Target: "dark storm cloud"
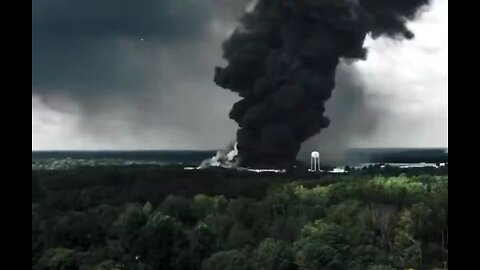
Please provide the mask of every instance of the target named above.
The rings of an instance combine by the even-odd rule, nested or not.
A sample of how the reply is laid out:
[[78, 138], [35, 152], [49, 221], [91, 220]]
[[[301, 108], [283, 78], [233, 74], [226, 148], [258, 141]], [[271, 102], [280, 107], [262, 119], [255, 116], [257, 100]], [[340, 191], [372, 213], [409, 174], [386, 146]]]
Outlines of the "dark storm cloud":
[[139, 41], [142, 37], [148, 42], [160, 42], [164, 44], [174, 44], [198, 40], [205, 32], [212, 15], [212, 1], [182, 0], [150, 0], [142, 1], [140, 5], [135, 1], [94, 0], [74, 1], [54, 1], [40, 0], [32, 2], [32, 31], [33, 35], [32, 58], [32, 71], [34, 91], [49, 91], [56, 88], [82, 88], [74, 91], [93, 91], [123, 88], [132, 89], [130, 78], [134, 78], [136, 83], [149, 77], [148, 67], [133, 68], [127, 66], [131, 64], [123, 54], [121, 44], [126, 40], [134, 40]]
[[70, 37], [79, 37], [134, 36], [141, 34], [147, 37], [176, 38], [181, 37], [188, 37], [195, 34], [199, 34], [201, 29], [209, 18], [204, 14], [211, 10], [209, 6], [210, 2], [190, 0], [144, 0], [140, 2], [136, 1], [108, 0], [87, 0], [79, 1], [71, 0], [57, 1], [37, 0], [32, 2], [32, 26], [34, 34]]
[[[32, 2], [32, 95], [37, 97], [49, 107], [62, 112], [78, 109], [80, 114], [77, 133], [93, 139], [115, 141], [116, 137], [128, 137], [142, 145], [149, 138], [151, 146], [165, 136], [182, 140], [198, 140], [198, 145], [212, 147], [212, 140], [217, 139], [223, 144], [231, 134], [220, 130], [235, 125], [227, 119], [228, 106], [236, 97], [218, 91], [213, 82], [213, 67], [221, 61], [220, 46], [229, 29], [234, 27], [236, 19], [242, 14], [247, 1], [221, 0], [172, 0], [116, 1], [111, 0], [57, 1], [38, 0]], [[206, 129], [209, 125], [212, 134], [208, 136]], [[171, 147], [177, 147], [175, 139]], [[194, 138], [195, 131], [198, 138]]]

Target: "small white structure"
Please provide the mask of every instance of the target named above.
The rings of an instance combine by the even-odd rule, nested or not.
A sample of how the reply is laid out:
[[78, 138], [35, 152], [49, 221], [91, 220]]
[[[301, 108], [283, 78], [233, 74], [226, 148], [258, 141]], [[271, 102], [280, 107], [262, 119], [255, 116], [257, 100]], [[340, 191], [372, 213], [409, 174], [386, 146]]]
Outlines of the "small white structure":
[[311, 154], [311, 166], [309, 170], [309, 171], [313, 172], [316, 171], [320, 171], [320, 156], [319, 152], [315, 151], [314, 150]]
[[332, 170], [328, 171], [329, 173], [338, 174], [344, 174], [348, 172], [343, 168], [335, 168]]

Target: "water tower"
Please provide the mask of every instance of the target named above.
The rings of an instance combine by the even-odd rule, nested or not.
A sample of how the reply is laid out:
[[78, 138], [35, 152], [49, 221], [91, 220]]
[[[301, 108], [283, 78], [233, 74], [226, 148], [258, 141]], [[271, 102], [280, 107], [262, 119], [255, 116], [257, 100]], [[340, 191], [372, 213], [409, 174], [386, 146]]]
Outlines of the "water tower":
[[309, 171], [313, 172], [318, 170], [319, 172], [320, 170], [320, 156], [319, 152], [315, 151], [311, 152], [311, 166], [309, 170]]

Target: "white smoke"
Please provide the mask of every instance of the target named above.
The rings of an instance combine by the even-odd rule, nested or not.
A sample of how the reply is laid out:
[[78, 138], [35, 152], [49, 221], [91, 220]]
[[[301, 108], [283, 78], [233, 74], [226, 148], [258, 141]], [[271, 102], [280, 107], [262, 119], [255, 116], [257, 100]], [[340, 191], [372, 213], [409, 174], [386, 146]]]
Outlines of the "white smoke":
[[242, 167], [239, 166], [239, 158], [237, 146], [237, 141], [229, 144], [225, 150], [219, 150], [215, 156], [209, 159], [204, 160], [197, 168], [189, 167], [184, 168], [187, 170], [202, 169], [206, 169], [212, 167], [218, 167], [230, 169], [234, 169], [240, 171], [247, 171], [259, 173], [269, 172], [272, 173], [286, 173], [285, 169], [280, 170], [276, 169], [254, 169]]
[[252, 0], [246, 7], [245, 11], [248, 13], [252, 13], [253, 12], [255, 8], [258, 3], [258, 0]]
[[225, 150], [219, 150], [216, 155], [210, 159], [207, 159], [203, 161], [202, 162], [197, 169], [204, 169], [210, 167], [236, 168], [238, 167], [239, 160], [238, 155], [237, 142], [233, 142], [235, 143], [230, 143]]

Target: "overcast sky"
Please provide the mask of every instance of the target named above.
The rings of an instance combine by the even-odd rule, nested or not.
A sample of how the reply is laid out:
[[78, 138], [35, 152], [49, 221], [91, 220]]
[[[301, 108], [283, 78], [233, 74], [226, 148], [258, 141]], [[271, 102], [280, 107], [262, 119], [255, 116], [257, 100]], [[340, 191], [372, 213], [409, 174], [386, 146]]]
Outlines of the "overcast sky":
[[[223, 65], [221, 44], [233, 27], [249, 1], [231, 0], [146, 0], [141, 3], [134, 1], [94, 0], [37, 0], [32, 2], [32, 150], [159, 149], [218, 149], [235, 138], [236, 124], [227, 117], [232, 104], [239, 99], [231, 92], [217, 87], [213, 82], [214, 66]], [[378, 147], [448, 147], [448, 0], [435, 0], [429, 10], [409, 26], [416, 35], [415, 40], [398, 42], [386, 39], [368, 40], [369, 54], [367, 61], [341, 65], [337, 75], [338, 85], [327, 107], [327, 114], [332, 120], [332, 126], [308, 142], [309, 146], [342, 144], [346, 147], [355, 146]], [[356, 82], [341, 82], [344, 73], [355, 74]], [[353, 99], [362, 108], [352, 108], [346, 100]]]

